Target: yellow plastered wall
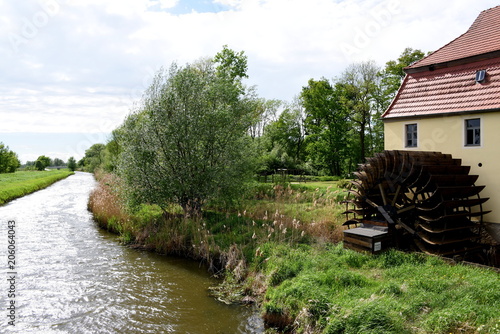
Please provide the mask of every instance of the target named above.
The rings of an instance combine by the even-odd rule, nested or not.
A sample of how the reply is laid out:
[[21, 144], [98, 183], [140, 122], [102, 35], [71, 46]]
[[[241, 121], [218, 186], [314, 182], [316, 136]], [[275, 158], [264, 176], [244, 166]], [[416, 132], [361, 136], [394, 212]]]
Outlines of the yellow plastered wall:
[[[422, 118], [391, 120], [384, 120], [385, 150], [403, 150], [436, 151], [452, 155], [453, 157], [462, 159], [462, 164], [471, 166], [471, 174], [479, 175], [477, 185], [486, 185], [485, 189], [481, 192], [480, 196], [490, 198], [483, 206], [485, 210], [492, 210], [492, 212], [484, 216], [484, 221], [500, 223], [500, 111], [488, 113]], [[465, 147], [465, 119], [479, 118], [481, 122], [481, 146]], [[417, 147], [405, 148], [405, 124], [417, 124]]]

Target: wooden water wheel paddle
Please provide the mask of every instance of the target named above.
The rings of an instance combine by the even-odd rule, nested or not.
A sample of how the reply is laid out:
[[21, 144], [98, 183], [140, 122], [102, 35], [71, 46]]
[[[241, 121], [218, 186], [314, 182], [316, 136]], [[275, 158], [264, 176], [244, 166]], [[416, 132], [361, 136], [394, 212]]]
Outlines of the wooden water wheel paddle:
[[[428, 253], [443, 256], [466, 256], [481, 248], [479, 241], [483, 215], [490, 211], [483, 211], [482, 204], [489, 198], [481, 198], [479, 194], [485, 187], [476, 185], [478, 175], [469, 175], [470, 166], [462, 166], [460, 159], [453, 159], [451, 155], [437, 152], [407, 151], [385, 151], [367, 159], [365, 164], [359, 166], [347, 204], [346, 216], [348, 220], [343, 224], [351, 227], [354, 223], [362, 234], [371, 229], [378, 231], [387, 232], [389, 243], [393, 246], [404, 249], [415, 249]], [[356, 234], [356, 228], [344, 231], [345, 247], [359, 249], [360, 243], [350, 237]]]

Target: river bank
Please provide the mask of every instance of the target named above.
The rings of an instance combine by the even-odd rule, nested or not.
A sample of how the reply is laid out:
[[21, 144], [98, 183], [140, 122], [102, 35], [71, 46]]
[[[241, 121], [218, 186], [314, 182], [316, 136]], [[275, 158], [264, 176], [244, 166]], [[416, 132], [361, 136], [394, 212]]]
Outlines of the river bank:
[[74, 173], [68, 170], [53, 170], [49, 171], [19, 171], [12, 173], [0, 174], [0, 205], [4, 204], [15, 199], [45, 188], [60, 180], [74, 174]]
[[223, 209], [212, 204], [201, 219], [193, 220], [184, 219], [179, 208], [172, 207], [166, 215], [154, 206], [143, 205], [133, 214], [121, 207], [116, 179], [110, 174], [99, 176], [99, 185], [90, 197], [89, 206], [101, 226], [120, 235], [123, 242], [160, 253], [181, 255], [207, 263], [211, 271], [224, 277], [224, 282], [212, 290], [216, 297], [224, 302], [257, 303], [270, 333], [500, 333], [500, 318], [497, 313], [500, 307], [499, 274], [493, 271], [459, 265], [452, 266], [435, 257], [391, 251], [378, 256], [366, 255], [343, 249], [341, 241], [340, 213], [343, 209], [339, 205], [345, 194], [336, 184], [290, 185], [255, 184], [233, 207]]

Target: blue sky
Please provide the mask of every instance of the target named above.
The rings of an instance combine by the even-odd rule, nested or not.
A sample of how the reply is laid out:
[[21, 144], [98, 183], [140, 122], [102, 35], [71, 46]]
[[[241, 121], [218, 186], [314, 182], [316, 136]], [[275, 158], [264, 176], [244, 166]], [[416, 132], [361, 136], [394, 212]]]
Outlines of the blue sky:
[[210, 0], [182, 0], [178, 1], [168, 1], [166, 8], [162, 8], [161, 3], [159, 3], [152, 8], [154, 9], [168, 12], [175, 15], [181, 15], [194, 13], [215, 13], [224, 11], [229, 10], [231, 6], [220, 3], [215, 2]]
[[379, 66], [397, 57], [407, 46], [427, 51], [437, 49], [466, 31], [480, 12], [498, 4], [492, 0], [477, 1], [463, 0], [445, 1], [423, 0], [126, 0], [0, 0], [0, 141], [19, 154], [22, 161], [33, 160], [42, 154], [66, 160], [70, 155], [80, 159], [92, 143], [106, 141], [107, 135], [122, 122], [160, 67], [168, 67], [173, 61], [182, 64], [215, 55], [225, 44], [238, 51], [243, 50], [248, 57], [249, 73], [248, 85], [255, 85], [259, 96], [269, 99], [293, 100], [310, 78], [336, 78], [351, 63], [373, 59]]

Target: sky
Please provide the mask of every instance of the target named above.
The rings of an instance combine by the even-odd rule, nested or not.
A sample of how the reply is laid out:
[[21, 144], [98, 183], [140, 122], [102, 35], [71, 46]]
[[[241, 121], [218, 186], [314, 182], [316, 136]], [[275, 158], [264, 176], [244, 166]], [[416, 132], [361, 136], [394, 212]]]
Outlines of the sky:
[[436, 50], [465, 32], [481, 11], [498, 5], [496, 0], [471, 1], [467, 0], [439, 1], [431, 0], [115, 0], [0, 0], [0, 140], [18, 155], [22, 162], [35, 160], [41, 155], [67, 160], [71, 155], [79, 160], [93, 143], [106, 143], [112, 130], [120, 125], [148, 86], [156, 71], [173, 63], [183, 65], [204, 57], [212, 57], [226, 45], [236, 51], [244, 51], [248, 58], [249, 76], [245, 83], [256, 88], [258, 95], [263, 98], [290, 101], [298, 95], [309, 79], [335, 79], [352, 63], [373, 60], [382, 68], [388, 60], [395, 60], [407, 46], [427, 52]]

